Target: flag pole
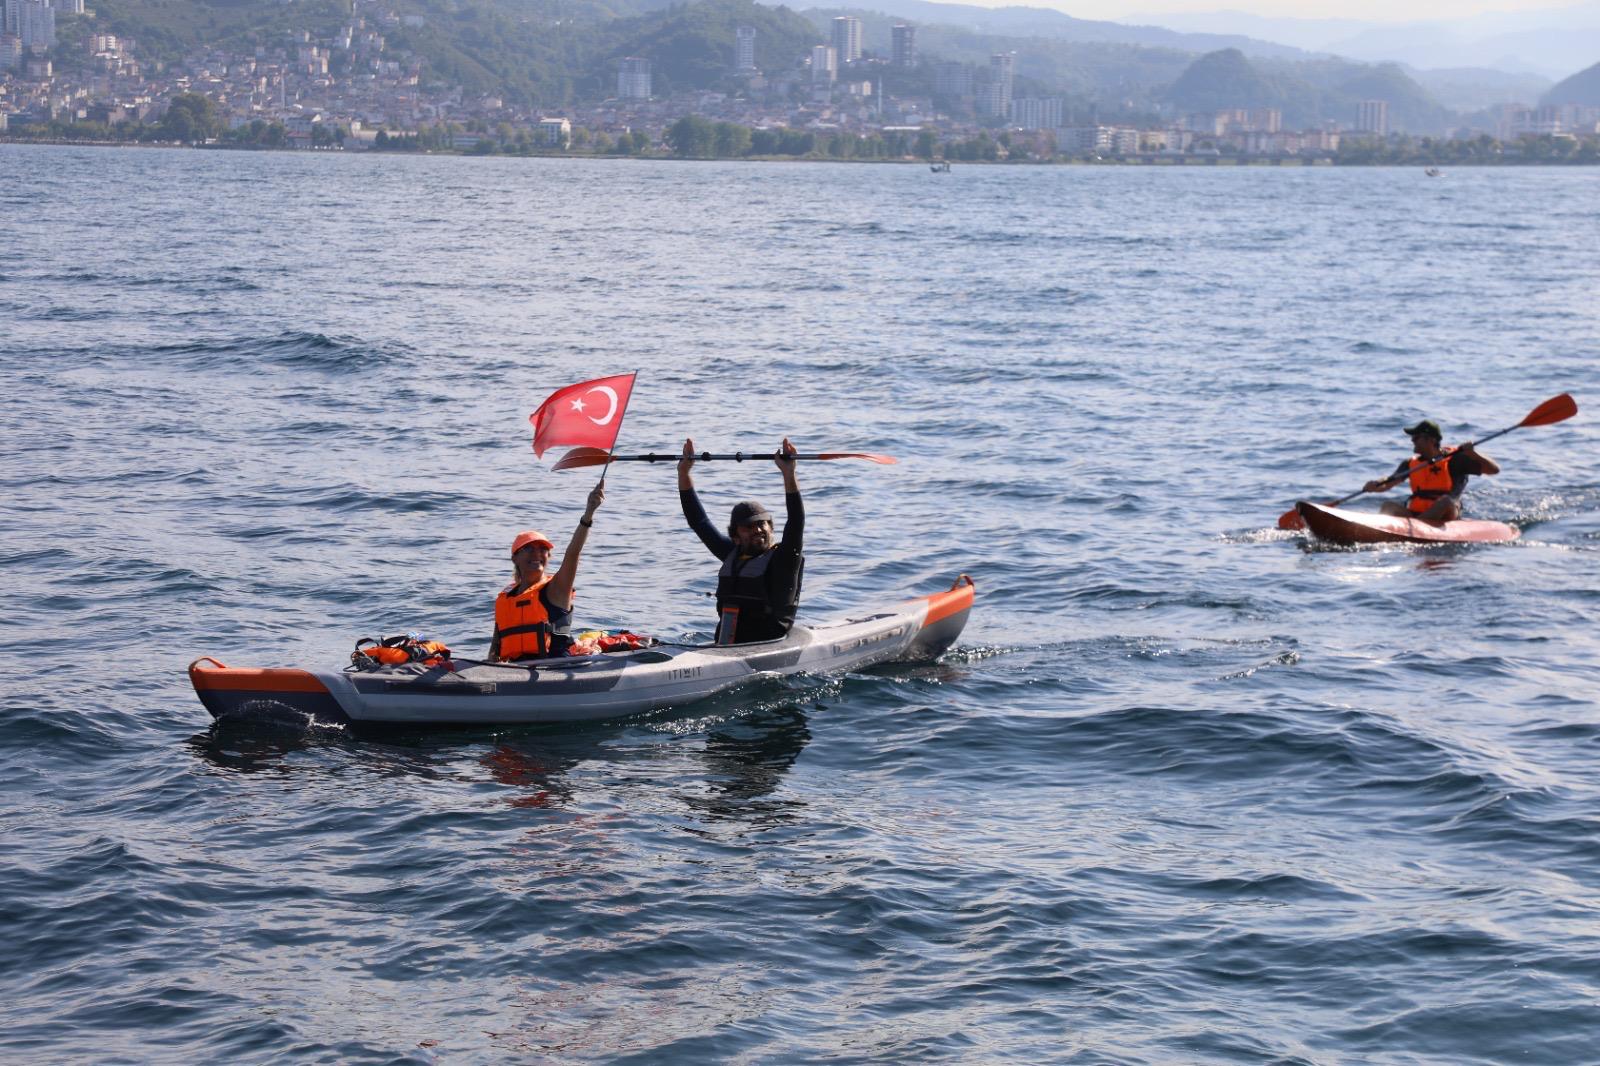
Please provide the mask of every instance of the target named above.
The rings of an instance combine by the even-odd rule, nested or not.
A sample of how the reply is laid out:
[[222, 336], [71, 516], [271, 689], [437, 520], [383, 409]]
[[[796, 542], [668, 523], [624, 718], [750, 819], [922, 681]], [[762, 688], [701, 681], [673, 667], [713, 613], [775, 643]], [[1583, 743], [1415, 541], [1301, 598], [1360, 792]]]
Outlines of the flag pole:
[[[607, 451], [607, 457], [598, 483], [598, 487], [603, 487], [615, 452], [616, 437], [614, 435], [611, 447]], [[631, 404], [632, 389], [637, 380], [638, 369], [632, 373], [627, 402]], [[626, 413], [626, 405], [618, 417], [617, 436], [620, 436], [620, 428]]]

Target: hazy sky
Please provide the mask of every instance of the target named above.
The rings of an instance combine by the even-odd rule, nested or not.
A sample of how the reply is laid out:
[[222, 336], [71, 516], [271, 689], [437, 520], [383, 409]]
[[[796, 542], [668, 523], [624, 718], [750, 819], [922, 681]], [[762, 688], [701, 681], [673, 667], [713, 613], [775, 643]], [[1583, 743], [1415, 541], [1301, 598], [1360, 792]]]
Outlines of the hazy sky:
[[1051, 7], [1078, 18], [1118, 19], [1169, 12], [1205, 12], [1228, 10], [1277, 17], [1358, 19], [1365, 21], [1406, 22], [1460, 17], [1486, 11], [1531, 14], [1542, 9], [1572, 6], [1571, 0], [1391, 0], [962, 0], [982, 7], [1017, 6]]

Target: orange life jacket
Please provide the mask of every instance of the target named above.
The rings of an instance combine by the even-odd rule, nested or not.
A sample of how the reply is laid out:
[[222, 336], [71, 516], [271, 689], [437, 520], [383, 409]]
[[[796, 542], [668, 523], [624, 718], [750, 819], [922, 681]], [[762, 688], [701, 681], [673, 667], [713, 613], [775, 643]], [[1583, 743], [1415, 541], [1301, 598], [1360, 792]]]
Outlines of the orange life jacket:
[[495, 603], [495, 634], [498, 644], [498, 656], [504, 660], [565, 654], [570, 641], [570, 612], [563, 612], [564, 618], [552, 619], [541, 597], [542, 590], [553, 580], [553, 575], [515, 594], [516, 583], [507, 586], [497, 595]]
[[1412, 494], [1407, 503], [1408, 509], [1414, 513], [1424, 513], [1435, 501], [1449, 494], [1454, 486], [1449, 469], [1449, 459], [1455, 449], [1443, 449], [1433, 460], [1424, 460], [1417, 456], [1410, 460], [1409, 478]]
[[421, 662], [426, 666], [445, 666], [450, 663], [451, 651], [445, 644], [411, 635], [383, 638], [363, 638], [357, 641], [355, 651], [352, 655], [352, 665], [359, 669], [373, 669], [380, 665], [396, 665], [411, 662]]

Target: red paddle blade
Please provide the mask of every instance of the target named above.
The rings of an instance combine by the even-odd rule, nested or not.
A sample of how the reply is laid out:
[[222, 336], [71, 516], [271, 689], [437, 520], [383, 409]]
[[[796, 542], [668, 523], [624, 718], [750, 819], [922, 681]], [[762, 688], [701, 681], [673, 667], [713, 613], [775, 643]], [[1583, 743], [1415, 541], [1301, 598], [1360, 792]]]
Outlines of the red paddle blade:
[[1293, 508], [1279, 516], [1276, 527], [1283, 530], [1299, 530], [1305, 528], [1304, 520], [1300, 515], [1297, 508]]
[[893, 465], [899, 461], [894, 457], [885, 455], [866, 453], [819, 453], [815, 457], [821, 460], [848, 459], [860, 459], [884, 465]]
[[603, 465], [608, 461], [609, 453], [603, 449], [588, 447], [580, 447], [573, 449], [553, 465], [552, 470], [557, 471], [565, 469], [598, 465]]
[[1519, 423], [1519, 427], [1532, 427], [1553, 424], [1573, 417], [1579, 409], [1570, 394], [1563, 393], [1541, 404]]

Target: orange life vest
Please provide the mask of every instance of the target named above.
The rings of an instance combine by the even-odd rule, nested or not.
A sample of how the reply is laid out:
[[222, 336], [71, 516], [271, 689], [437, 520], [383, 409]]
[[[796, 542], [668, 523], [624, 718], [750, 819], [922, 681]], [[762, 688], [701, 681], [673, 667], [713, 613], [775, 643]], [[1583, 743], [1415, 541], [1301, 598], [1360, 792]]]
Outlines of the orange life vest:
[[507, 586], [497, 595], [495, 603], [495, 636], [497, 640], [499, 657], [504, 660], [565, 654], [570, 638], [570, 612], [563, 612], [564, 618], [552, 619], [540, 595], [554, 577], [547, 578], [515, 594], [516, 583]]
[[1415, 456], [1410, 462], [1409, 480], [1412, 494], [1407, 503], [1408, 509], [1414, 513], [1424, 513], [1434, 502], [1450, 493], [1454, 485], [1449, 469], [1449, 459], [1455, 449], [1443, 449], [1433, 460], [1425, 460]]

